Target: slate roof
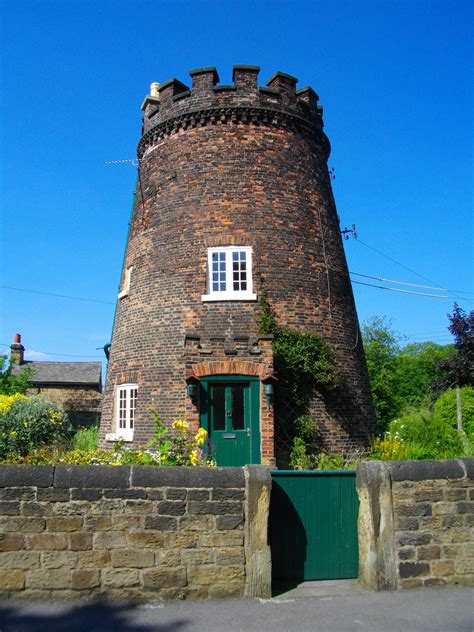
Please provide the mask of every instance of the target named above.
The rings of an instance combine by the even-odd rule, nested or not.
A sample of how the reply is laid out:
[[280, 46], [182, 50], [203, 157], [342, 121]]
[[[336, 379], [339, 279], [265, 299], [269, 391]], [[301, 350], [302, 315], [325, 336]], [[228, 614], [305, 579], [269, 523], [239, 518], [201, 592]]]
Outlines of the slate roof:
[[31, 368], [34, 372], [29, 381], [32, 384], [61, 384], [90, 385], [101, 386], [101, 374], [102, 364], [99, 362], [54, 362], [32, 361], [27, 361], [20, 366], [12, 366], [12, 372], [17, 375], [26, 367]]

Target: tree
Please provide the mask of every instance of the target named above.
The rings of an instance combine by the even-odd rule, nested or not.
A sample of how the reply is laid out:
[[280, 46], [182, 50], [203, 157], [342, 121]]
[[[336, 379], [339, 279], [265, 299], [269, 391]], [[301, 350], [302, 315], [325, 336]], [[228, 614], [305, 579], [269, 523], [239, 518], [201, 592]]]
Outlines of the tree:
[[391, 418], [395, 417], [401, 405], [397, 400], [397, 378], [394, 364], [394, 360], [399, 352], [399, 336], [391, 329], [391, 321], [387, 321], [386, 317], [373, 316], [362, 326], [362, 337], [370, 380], [375, 411], [378, 425], [380, 430], [384, 430]]
[[473, 372], [474, 364], [474, 312], [473, 310], [468, 314], [454, 302], [453, 313], [447, 315], [450, 323], [448, 328], [454, 338], [454, 352], [450, 358], [446, 360], [440, 360], [437, 364], [441, 372], [440, 377], [432, 382], [431, 387], [435, 395], [439, 395], [443, 391], [453, 386], [461, 387], [464, 386], [474, 386], [474, 376]]
[[0, 357], [0, 394], [7, 395], [11, 395], [17, 393], [25, 393], [28, 387], [31, 377], [33, 373], [32, 369], [28, 367], [24, 367], [18, 375], [14, 374], [12, 370], [12, 361], [8, 359], [8, 356], [4, 355]]

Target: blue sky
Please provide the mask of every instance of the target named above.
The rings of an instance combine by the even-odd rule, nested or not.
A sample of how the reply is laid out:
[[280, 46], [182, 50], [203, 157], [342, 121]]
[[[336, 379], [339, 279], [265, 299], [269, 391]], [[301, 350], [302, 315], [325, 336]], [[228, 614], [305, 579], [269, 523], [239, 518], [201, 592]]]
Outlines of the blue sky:
[[[1, 71], [1, 285], [104, 301], [85, 302], [0, 288], [0, 343], [7, 346], [18, 331], [32, 359], [66, 360], [103, 358], [98, 348], [110, 339], [116, 295], [136, 174], [130, 165], [108, 166], [105, 161], [134, 158], [141, 127], [140, 105], [152, 81], [164, 81], [174, 76], [187, 84], [189, 68], [217, 66], [222, 83], [230, 83], [233, 63], [261, 65], [261, 85], [278, 69], [300, 78], [299, 88], [310, 84], [320, 95], [326, 130], [333, 148], [328, 165], [335, 170], [334, 191], [342, 226], [356, 224], [359, 239], [344, 242], [350, 269], [355, 272], [412, 283], [449, 288], [449, 299], [432, 299], [354, 285], [360, 321], [376, 314], [393, 318], [393, 327], [415, 341], [449, 342], [446, 313], [451, 312], [455, 295], [464, 309], [474, 309], [473, 262], [473, 102], [473, 18], [471, 2], [420, 1], [268, 2], [61, 1], [17, 2], [1, 3], [3, 56]], [[380, 285], [376, 280], [352, 278]]]

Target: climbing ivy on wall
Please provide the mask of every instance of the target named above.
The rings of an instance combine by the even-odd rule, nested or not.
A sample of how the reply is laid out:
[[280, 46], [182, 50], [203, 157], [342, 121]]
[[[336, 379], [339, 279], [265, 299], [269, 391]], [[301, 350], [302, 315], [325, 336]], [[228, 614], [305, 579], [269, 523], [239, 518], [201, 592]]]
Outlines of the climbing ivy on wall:
[[279, 388], [283, 388], [286, 395], [291, 397], [296, 405], [301, 406], [305, 403], [305, 394], [311, 386], [317, 386], [323, 389], [334, 389], [338, 383], [338, 371], [334, 361], [333, 354], [326, 342], [312, 331], [304, 330], [298, 330], [280, 326], [268, 301], [266, 290], [263, 286], [259, 294], [260, 310], [259, 326], [261, 334], [270, 334], [274, 335], [273, 344], [274, 364], [279, 376]]

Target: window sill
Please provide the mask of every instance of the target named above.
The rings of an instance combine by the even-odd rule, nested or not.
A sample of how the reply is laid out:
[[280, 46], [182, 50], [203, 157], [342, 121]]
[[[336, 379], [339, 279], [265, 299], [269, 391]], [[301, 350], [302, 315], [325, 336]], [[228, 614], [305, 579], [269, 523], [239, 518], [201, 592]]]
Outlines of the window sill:
[[125, 291], [121, 291], [118, 295], [118, 299], [121, 299], [127, 296], [128, 296], [129, 293], [128, 290], [123, 290]]
[[204, 302], [232, 301], [257, 301], [257, 294], [248, 292], [232, 293], [228, 293], [222, 292], [220, 293], [202, 295], [201, 299]]
[[128, 434], [120, 433], [107, 433], [105, 437], [106, 442], [114, 442], [118, 441], [129, 442], [133, 442], [133, 432], [131, 433], [126, 433]]

